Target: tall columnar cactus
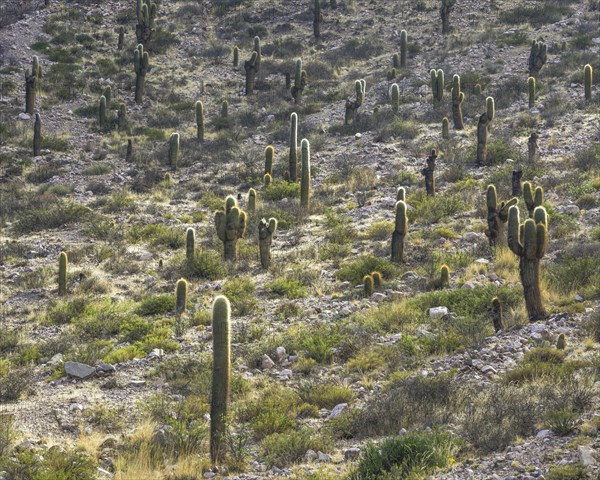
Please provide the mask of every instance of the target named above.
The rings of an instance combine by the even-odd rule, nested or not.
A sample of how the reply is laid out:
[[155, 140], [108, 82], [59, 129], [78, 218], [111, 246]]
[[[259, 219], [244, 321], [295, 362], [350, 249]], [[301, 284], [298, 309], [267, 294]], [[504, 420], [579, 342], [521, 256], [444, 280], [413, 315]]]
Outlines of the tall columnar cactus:
[[345, 110], [345, 119], [344, 124], [348, 125], [354, 121], [355, 114], [358, 109], [363, 104], [366, 93], [366, 81], [363, 79], [355, 81], [355, 100], [353, 101], [349, 98], [346, 99]]
[[374, 292], [374, 281], [373, 277], [369, 274], [368, 274], [363, 277], [363, 289], [365, 296], [370, 297]]
[[534, 190], [530, 182], [523, 182], [523, 195], [524, 199], [530, 218], [533, 218], [533, 215], [536, 208], [541, 206], [543, 202], [544, 194], [542, 186], [537, 186]]
[[260, 38], [259, 36], [255, 36], [254, 39], [254, 46], [253, 51], [257, 53], [257, 56], [255, 64], [256, 71], [257, 75], [260, 71], [260, 68], [262, 56], [262, 51], [261, 47]]
[[584, 68], [584, 88], [585, 100], [589, 101], [592, 97], [592, 84], [593, 70], [591, 64], [586, 64]]
[[130, 162], [132, 160], [133, 152], [133, 145], [132, 140], [130, 137], [128, 140], [126, 154], [126, 162]]
[[25, 99], [25, 112], [33, 116], [35, 106], [36, 94], [40, 87], [41, 71], [41, 66], [39, 62], [39, 58], [33, 55], [31, 75], [25, 70], [25, 87], [26, 92]]
[[275, 218], [270, 218], [268, 221], [264, 218], [260, 220], [258, 229], [259, 235], [259, 248], [261, 265], [263, 269], [268, 269], [271, 261], [271, 247], [273, 235], [276, 231], [278, 222]]
[[406, 66], [407, 54], [407, 34], [406, 30], [402, 30], [400, 36], [400, 68], [405, 68]]
[[218, 237], [224, 243], [224, 256], [226, 260], [235, 260], [237, 256], [237, 243], [238, 239], [242, 238], [245, 232], [247, 216], [245, 212], [239, 208], [236, 199], [232, 196], [228, 196], [225, 201], [225, 205], [224, 210], [217, 211], [215, 214], [215, 225]]
[[224, 296], [219, 296], [214, 299], [212, 321], [213, 355], [211, 407], [210, 416], [211, 420], [210, 433], [210, 452], [212, 463], [222, 462], [226, 452], [226, 429], [230, 391], [231, 354], [230, 319], [231, 310], [229, 300]]
[[109, 107], [112, 100], [112, 90], [111, 86], [106, 86], [103, 91], [102, 95], [106, 98], [106, 102]]
[[396, 192], [396, 202], [399, 201], [405, 201], [406, 199], [406, 191], [404, 187], [398, 187], [397, 191]]
[[150, 41], [155, 31], [154, 26], [157, 10], [156, 4], [150, 0], [137, 0], [137, 18], [138, 22], [136, 25], [136, 34], [137, 42], [143, 45], [146, 50]]
[[248, 212], [250, 213], [254, 213], [256, 209], [256, 193], [255, 189], [251, 188], [250, 188], [248, 192]]
[[487, 163], [487, 148], [488, 136], [491, 124], [495, 116], [495, 108], [494, 99], [491, 97], [486, 97], [486, 112], [480, 116], [477, 129], [477, 141], [476, 166], [482, 166]]
[[274, 151], [274, 147], [270, 145], [265, 148], [265, 173], [267, 173], [272, 176], [273, 172]]
[[175, 313], [178, 318], [185, 312], [187, 303], [188, 283], [184, 278], [177, 280], [176, 287], [176, 300]]
[[198, 100], [195, 104], [195, 117], [197, 129], [197, 137], [198, 141], [203, 142], [204, 140], [204, 110], [202, 101]]
[[177, 170], [177, 167], [179, 154], [180, 138], [179, 133], [176, 132], [171, 135], [169, 143], [169, 152], [168, 154], [169, 164], [173, 170]]
[[400, 97], [399, 91], [399, 87], [397, 83], [393, 83], [391, 87], [391, 105], [393, 113], [396, 114], [398, 113]]
[[444, 139], [448, 139], [449, 137], [449, 121], [447, 117], [444, 117], [442, 120], [442, 138]]
[[233, 67], [236, 68], [238, 67], [239, 63], [239, 49], [237, 45], [233, 47]]
[[455, 74], [453, 77], [452, 90], [451, 89], [452, 97], [452, 109], [454, 128], [456, 130], [460, 130], [464, 129], [463, 117], [462, 110], [462, 104], [464, 100], [464, 94], [461, 90], [460, 79], [459, 75]]
[[33, 140], [33, 156], [39, 156], [41, 151], [41, 118], [38, 112], [35, 115], [34, 131]]
[[542, 67], [546, 63], [547, 59], [547, 47], [542, 38], [539, 40], [534, 40], [533, 39], [528, 62], [528, 67], [529, 76], [537, 79]]
[[439, 69], [437, 71], [433, 69], [430, 71], [431, 81], [431, 85], [432, 89], [433, 99], [434, 106], [439, 106], [442, 102], [444, 91], [444, 74], [443, 70]]
[[291, 90], [292, 97], [294, 98], [295, 104], [300, 104], [301, 102], [303, 91], [306, 85], [306, 71], [302, 67], [302, 61], [299, 57], [296, 61], [295, 69], [294, 84]]
[[321, 13], [320, 0], [314, 0], [314, 5], [313, 32], [316, 39], [320, 38], [320, 30], [321, 24], [323, 17]]
[[66, 252], [61, 252], [59, 256], [58, 284], [58, 295], [62, 296], [66, 295], [67, 291], [67, 286], [68, 264], [68, 258]]
[[117, 32], [118, 34], [118, 42], [117, 47], [118, 51], [121, 51], [123, 48], [124, 44], [124, 40], [125, 30], [123, 26], [120, 26]]
[[296, 113], [292, 112], [290, 116], [290, 139], [289, 162], [289, 175], [290, 181], [294, 182], [297, 181], [297, 166], [298, 146], [297, 137], [298, 121], [298, 117]]
[[491, 314], [493, 322], [494, 329], [496, 333], [504, 328], [503, 326], [503, 322], [502, 307], [500, 301], [496, 296], [492, 300]]
[[400, 58], [399, 54], [395, 53], [392, 58], [392, 63], [393, 69], [397, 69], [400, 68]]
[[536, 81], [534, 77], [530, 76], [527, 81], [528, 85], [528, 104], [530, 109], [534, 107], [535, 103], [536, 89]]
[[522, 190], [521, 180], [523, 173], [521, 164], [518, 164], [516, 169], [512, 171], [512, 177], [511, 181], [512, 187], [512, 196], [521, 196]]
[[107, 102], [106, 98], [103, 94], [100, 98], [99, 105], [99, 125], [100, 129], [102, 129], [106, 128], [107, 122], [106, 124], [107, 119], [106, 116]]
[[186, 230], [186, 258], [188, 262], [193, 260], [195, 255], [195, 230], [191, 227]]
[[123, 131], [127, 129], [126, 107], [124, 103], [119, 103], [118, 108], [118, 130]]
[[310, 206], [310, 159], [310, 147], [309, 142], [306, 138], [301, 141], [301, 159], [302, 163], [301, 180], [301, 185], [300, 200], [301, 206], [308, 209]]
[[407, 206], [405, 202], [401, 200], [396, 202], [395, 207], [395, 227], [392, 235], [391, 258], [393, 262], [399, 263], [404, 261], [404, 250], [405, 236], [408, 230]]
[[444, 289], [445, 288], [449, 288], [450, 284], [450, 273], [449, 269], [447, 265], [443, 264], [440, 269], [440, 288]]
[[525, 303], [530, 321], [535, 321], [545, 318], [546, 312], [542, 304], [540, 278], [540, 260], [544, 257], [547, 246], [547, 217], [544, 207], [537, 207], [534, 215], [537, 219], [529, 218], [521, 225], [518, 206], [513, 206], [509, 209], [508, 230], [508, 246], [519, 258], [519, 267], [521, 282], [523, 287]]
[[223, 119], [227, 119], [228, 117], [228, 102], [227, 100], [223, 100], [221, 106], [221, 118]]
[[488, 228], [485, 232], [486, 236], [488, 237], [490, 246], [494, 247], [500, 244], [504, 244], [504, 225], [508, 219], [508, 211], [510, 207], [517, 204], [518, 200], [517, 198], [513, 198], [506, 202], [502, 202], [498, 205], [496, 187], [491, 183], [487, 188], [486, 196], [487, 210], [487, 218]]
[[532, 132], [528, 140], [528, 163], [531, 165], [535, 165], [539, 159], [539, 147], [537, 141], [539, 138], [538, 132]]
[[449, 19], [451, 11], [455, 4], [457, 0], [441, 0], [440, 13], [442, 21], [442, 34], [449, 33], [450, 29]]
[[256, 66], [258, 55], [256, 51], [253, 51], [250, 59], [245, 61], [244, 68], [246, 73], [245, 94], [247, 95], [251, 95], [254, 93], [255, 79], [258, 70]]
[[437, 156], [437, 152], [433, 148], [430, 154], [426, 160], [426, 166], [421, 172], [425, 179], [426, 192], [428, 196], [435, 196], [435, 180], [434, 175]]
[[139, 104], [143, 103], [143, 99], [145, 88], [145, 77], [149, 67], [149, 57], [148, 52], [145, 51], [144, 46], [140, 43], [136, 48], [134, 55], [134, 68], [136, 75], [135, 98], [135, 102]]

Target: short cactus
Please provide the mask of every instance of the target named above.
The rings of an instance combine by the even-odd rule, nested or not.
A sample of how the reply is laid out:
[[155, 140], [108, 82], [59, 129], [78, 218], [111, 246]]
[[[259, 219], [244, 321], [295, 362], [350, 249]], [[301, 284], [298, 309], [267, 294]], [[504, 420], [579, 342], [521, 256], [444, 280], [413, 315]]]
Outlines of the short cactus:
[[426, 166], [421, 172], [425, 179], [426, 192], [428, 196], [434, 196], [436, 188], [435, 187], [435, 181], [434, 174], [436, 165], [437, 153], [433, 148], [430, 154], [426, 160]]
[[300, 58], [296, 60], [294, 84], [291, 90], [292, 97], [294, 98], [295, 104], [300, 104], [301, 102], [303, 91], [305, 87], [306, 83], [306, 71], [302, 67], [302, 61]]
[[180, 139], [179, 133], [176, 132], [171, 135], [169, 143], [169, 147], [168, 158], [169, 164], [173, 170], [177, 170], [178, 159], [179, 155]]
[[131, 138], [128, 139], [126, 154], [126, 162], [130, 162], [132, 160], [133, 154], [133, 143]]
[[197, 137], [198, 141], [203, 142], [204, 140], [204, 110], [202, 101], [198, 100], [195, 104], [195, 117], [197, 129]]
[[34, 131], [33, 140], [33, 156], [39, 156], [41, 152], [41, 118], [38, 112], [35, 115]]
[[482, 87], [478, 82], [474, 87], [474, 93], [477, 97], [478, 96], [482, 95]]
[[536, 89], [536, 82], [535, 78], [530, 76], [527, 81], [528, 87], [528, 105], [530, 109], [534, 107], [535, 103]]
[[400, 68], [400, 57], [398, 53], [395, 53], [392, 57], [392, 63], [393, 69], [397, 69]]
[[258, 69], [256, 65], [258, 55], [256, 51], [253, 51], [250, 59], [244, 62], [244, 67], [246, 74], [245, 93], [247, 96], [254, 94], [255, 79]]
[[268, 269], [271, 261], [271, 252], [270, 250], [273, 236], [276, 231], [278, 222], [275, 218], [270, 218], [268, 221], [264, 218], [260, 220], [258, 229], [259, 235], [259, 248], [261, 265], [263, 269]]
[[442, 120], [442, 138], [446, 140], [447, 139], [449, 139], [449, 121], [447, 117], [444, 117]]
[[386, 77], [389, 82], [394, 82], [396, 78], [397, 74], [397, 72], [396, 68], [391, 68], [391, 69], [387, 71]]
[[118, 40], [117, 47], [118, 51], [121, 51], [123, 48], [124, 44], [124, 40], [125, 30], [123, 26], [120, 26], [117, 32], [118, 34]]
[[496, 187], [491, 183], [487, 188], [486, 196], [487, 210], [487, 217], [488, 229], [484, 232], [488, 238], [491, 247], [495, 247], [499, 244], [504, 244], [504, 225], [508, 219], [508, 211], [510, 207], [517, 204], [518, 200], [517, 198], [513, 198], [506, 202], [501, 202], [498, 206]]
[[26, 90], [25, 99], [25, 112], [33, 116], [35, 106], [36, 94], [40, 87], [41, 73], [41, 66], [39, 62], [39, 58], [33, 55], [31, 75], [25, 70], [25, 92]]
[[233, 67], [236, 68], [238, 67], [239, 63], [239, 50], [238, 46], [234, 46], [233, 51]]
[[566, 346], [566, 337], [564, 333], [561, 333], [558, 338], [556, 344], [556, 348], [560, 350], [565, 350]]
[[59, 256], [58, 284], [58, 296], [65, 296], [67, 292], [67, 286], [68, 264], [68, 258], [66, 252], [61, 252]]
[[478, 166], [484, 166], [487, 162], [487, 148], [488, 136], [491, 124], [495, 116], [495, 108], [494, 99], [491, 97], [486, 97], [486, 112], [480, 116], [477, 128], [477, 141], [476, 164]]
[[195, 254], [195, 230], [191, 227], [186, 230], [186, 258], [188, 262], [193, 261]]
[[375, 287], [374, 286], [374, 280], [372, 276], [368, 274], [363, 277], [363, 289], [365, 296], [370, 297], [374, 292]]
[[586, 102], [592, 100], [592, 84], [593, 70], [591, 64], [586, 64], [584, 68], [584, 93]]
[[265, 173], [267, 173], [272, 176], [273, 174], [274, 149], [274, 147], [270, 145], [265, 148]]
[[227, 119], [228, 117], [228, 102], [227, 100], [223, 100], [221, 106], [221, 118], [223, 119]]
[[529, 76], [537, 79], [541, 70], [543, 66], [547, 60], [547, 47], [542, 38], [539, 40], [534, 40], [533, 39], [528, 62], [528, 68]]
[[402, 30], [400, 34], [400, 65], [399, 63], [400, 68], [405, 68], [406, 66], [407, 54], [407, 34], [406, 30]]
[[176, 300], [175, 313], [177, 317], [181, 317], [185, 313], [187, 303], [188, 283], [185, 279], [179, 279], [176, 284]]
[[297, 163], [298, 149], [297, 140], [298, 118], [297, 114], [294, 111], [290, 116], [290, 139], [289, 162], [289, 175], [290, 181], [294, 182], [297, 181]]
[[124, 103], [119, 103], [118, 107], [118, 111], [117, 115], [118, 119], [118, 129], [121, 131], [125, 131], [127, 128], [127, 124], [126, 107]]
[[355, 81], [355, 100], [353, 101], [348, 98], [346, 99], [345, 110], [345, 119], [344, 124], [348, 125], [354, 121], [355, 114], [358, 109], [363, 104], [366, 93], [366, 81], [363, 79]]
[[112, 99], [112, 90], [110, 86], [106, 86], [103, 91], [102, 95], [106, 98], [106, 102], [108, 106], [110, 106]]
[[138, 22], [136, 25], [136, 36], [138, 44], [142, 44], [146, 50], [149, 42], [153, 36], [155, 31], [154, 26], [157, 10], [156, 4], [150, 0], [137, 0], [137, 16]]
[[256, 193], [255, 189], [251, 188], [250, 188], [248, 192], [248, 212], [250, 213], [254, 213], [256, 208]]
[[370, 274], [373, 279], [373, 281], [375, 289], [376, 289], [382, 286], [383, 282], [383, 275], [378, 271], [374, 271]]
[[449, 288], [450, 284], [450, 274], [449, 269], [447, 265], [443, 264], [440, 269], [440, 288], [444, 289], [445, 288]]
[[314, 7], [313, 28], [313, 32], [316, 39], [320, 38], [320, 30], [321, 24], [323, 17], [321, 13], [320, 0], [314, 0]]
[[272, 177], [269, 173], [265, 173], [263, 177], [263, 182], [266, 190], [271, 184], [272, 182]]
[[398, 187], [398, 188], [396, 192], [396, 201], [405, 201], [406, 197], [406, 191], [404, 187]]
[[103, 94], [100, 98], [99, 105], [99, 123], [100, 129], [105, 129], [107, 125], [106, 110], [107, 106], [107, 102], [106, 98]]
[[212, 386], [210, 420], [210, 450], [211, 462], [216, 463], [222, 461], [226, 452], [226, 424], [228, 411], [230, 391], [231, 357], [230, 318], [231, 310], [229, 300], [224, 296], [219, 296], [214, 299], [212, 321], [213, 352]]
[[491, 315], [493, 323], [494, 329], [496, 333], [504, 328], [503, 323], [502, 307], [500, 302], [498, 298], [494, 297], [492, 300]]
[[310, 147], [309, 142], [306, 138], [301, 141], [301, 159], [302, 163], [301, 180], [300, 202], [301, 206], [307, 209], [310, 207]]
[[400, 97], [399, 90], [397, 83], [393, 83], [391, 87], [391, 107], [394, 114], [398, 113]]
[[440, 13], [441, 18], [442, 22], [442, 34], [449, 33], [450, 29], [449, 18], [450, 18], [450, 14], [457, 0], [441, 0]]
[[536, 208], [542, 205], [543, 201], [544, 194], [543, 189], [541, 186], [536, 187], [534, 190], [530, 182], [523, 182], [523, 195], [526, 206], [529, 214], [529, 218], [533, 218], [533, 215]]
[[408, 228], [407, 207], [405, 201], [397, 201], [395, 205], [395, 227], [392, 235], [391, 258], [393, 262], [399, 263], [404, 261], [404, 248], [405, 238]]
[[147, 51], [145, 51], [144, 46], [140, 43], [136, 48], [134, 55], [134, 70], [136, 74], [135, 99], [135, 103], [142, 104], [145, 88], [145, 77], [149, 68], [149, 56]]
[[464, 129], [463, 117], [462, 110], [462, 104], [464, 100], [464, 94], [461, 90], [460, 79], [459, 75], [455, 74], [453, 77], [452, 90], [451, 89], [452, 97], [452, 109], [454, 129], [456, 130], [460, 130]]
[[237, 242], [239, 238], [242, 238], [245, 232], [247, 216], [245, 212], [238, 207], [237, 200], [232, 196], [228, 196], [225, 201], [224, 210], [217, 211], [215, 214], [215, 225], [218, 237], [224, 243], [224, 258], [227, 260], [235, 260], [237, 256]]
[[439, 69], [437, 70], [433, 69], [430, 71], [432, 92], [433, 98], [433, 102], [436, 107], [440, 105], [443, 99], [444, 91], [444, 74], [443, 70]]

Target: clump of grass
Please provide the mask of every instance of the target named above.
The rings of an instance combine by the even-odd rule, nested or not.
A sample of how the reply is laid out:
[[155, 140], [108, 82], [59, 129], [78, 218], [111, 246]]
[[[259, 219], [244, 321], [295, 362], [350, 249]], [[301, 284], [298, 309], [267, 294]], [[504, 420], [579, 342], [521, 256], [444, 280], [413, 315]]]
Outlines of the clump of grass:
[[277, 466], [284, 467], [301, 460], [304, 456], [307, 450], [311, 449], [317, 451], [327, 452], [331, 450], [332, 442], [330, 438], [322, 434], [316, 433], [313, 429], [307, 428], [302, 429], [285, 433], [273, 434], [265, 438], [261, 445], [261, 456], [265, 461], [269, 467], [277, 465]]
[[351, 402], [355, 398], [355, 394], [353, 390], [347, 386], [329, 382], [321, 383], [316, 383], [308, 382], [301, 385], [299, 389], [299, 395], [304, 402], [316, 405], [320, 408], [326, 408], [330, 409], [338, 404]]
[[393, 278], [397, 271], [397, 267], [387, 260], [367, 254], [368, 255], [363, 255], [354, 260], [351, 260], [342, 264], [340, 269], [336, 273], [336, 277], [342, 280], [347, 280], [354, 284], [360, 283], [365, 275], [369, 274], [374, 271], [378, 271], [382, 273], [383, 277], [387, 279]]

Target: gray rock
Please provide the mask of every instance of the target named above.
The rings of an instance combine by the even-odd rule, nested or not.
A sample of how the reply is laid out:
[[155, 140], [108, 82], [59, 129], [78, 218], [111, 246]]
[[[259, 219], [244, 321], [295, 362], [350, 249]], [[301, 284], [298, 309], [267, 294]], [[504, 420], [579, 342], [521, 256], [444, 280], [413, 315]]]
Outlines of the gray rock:
[[594, 449], [588, 446], [581, 445], [577, 448], [581, 463], [582, 463], [586, 466], [591, 466], [596, 465], [597, 461], [594, 456]]
[[113, 373], [116, 371], [115, 367], [111, 364], [102, 363], [96, 366], [96, 372], [102, 374]]
[[475, 284], [472, 282], [465, 282], [462, 286], [461, 288], [469, 289], [473, 289], [475, 288]]
[[18, 119], [21, 120], [30, 120], [31, 116], [29, 114], [25, 113], [21, 113], [18, 115]]
[[532, 333], [541, 333], [546, 331], [546, 327], [544, 324], [534, 323], [535, 324], [530, 324], [530, 328]]
[[418, 274], [416, 272], [412, 271], [407, 271], [401, 276], [402, 280], [409, 280], [413, 279], [418, 278]]
[[275, 363], [268, 355], [264, 354], [261, 359], [261, 367], [263, 370], [267, 370], [273, 368], [275, 365]]
[[319, 462], [331, 462], [332, 458], [331, 456], [320, 451], [317, 452]]
[[275, 353], [275, 357], [278, 363], [280, 363], [286, 359], [287, 353], [284, 347], [282, 346], [278, 346]]
[[346, 461], [358, 458], [360, 454], [360, 449], [356, 447], [352, 447], [345, 450], [344, 451], [344, 458]]
[[581, 295], [577, 294], [578, 295], [575, 295], [574, 299], [579, 302], [583, 302], [584, 300], [584, 299]]
[[376, 302], [379, 303], [383, 301], [387, 298], [385, 294], [378, 292], [374, 292], [376, 293], [373, 293], [370, 299], [372, 302]]
[[538, 432], [536, 436], [538, 438], [545, 438], [551, 435], [551, 431], [548, 429], [543, 429]]
[[346, 403], [342, 403], [336, 405], [329, 414], [327, 418], [331, 419], [335, 418], [339, 416], [343, 413], [348, 410], [348, 404]]
[[443, 306], [438, 306], [440, 307], [433, 307], [429, 309], [429, 314], [430, 318], [438, 318], [448, 314], [449, 311], [447, 307]]
[[65, 371], [70, 377], [82, 380], [93, 376], [96, 372], [95, 368], [85, 364], [77, 362], [67, 361], [65, 364]]
[[305, 461], [308, 462], [313, 462], [317, 460], [318, 459], [318, 455], [314, 450], [310, 449], [308, 450], [307, 450], [304, 456]]
[[216, 476], [216, 473], [209, 471], [208, 471], [203, 474], [203, 478], [207, 478], [208, 479], [212, 478]]
[[133, 387], [140, 387], [145, 385], [147, 381], [143, 380], [130, 380], [129, 385]]

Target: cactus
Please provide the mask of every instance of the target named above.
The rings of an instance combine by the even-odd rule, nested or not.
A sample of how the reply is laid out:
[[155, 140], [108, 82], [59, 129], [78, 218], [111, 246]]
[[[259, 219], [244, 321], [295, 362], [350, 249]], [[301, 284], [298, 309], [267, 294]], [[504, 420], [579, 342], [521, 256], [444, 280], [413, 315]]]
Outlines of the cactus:
[[433, 98], [433, 102], [436, 107], [440, 105], [442, 101], [444, 92], [444, 74], [443, 70], [439, 69], [438, 70], [432, 69], [430, 72], [431, 79], [431, 83]]
[[265, 173], [263, 177], [263, 182], [266, 190], [269, 186], [270, 186], [272, 182], [272, 178], [271, 174], [267, 173]]
[[523, 174], [521, 165], [518, 163], [517, 169], [512, 171], [512, 178], [511, 182], [512, 186], [512, 195], [519, 197], [522, 193], [521, 179]]
[[225, 439], [230, 390], [231, 352], [230, 343], [230, 318], [231, 310], [229, 300], [224, 296], [216, 296], [213, 305], [212, 325], [213, 349], [212, 390], [211, 394], [210, 456], [213, 463], [221, 462], [226, 452]]
[[307, 209], [310, 208], [310, 147], [309, 142], [306, 138], [301, 141], [301, 160], [302, 164], [301, 179], [301, 183], [300, 202], [301, 206]]
[[529, 97], [528, 104], [530, 109], [534, 107], [535, 102], [536, 90], [536, 81], [534, 77], [530, 76], [527, 81], [528, 87], [528, 99]]
[[223, 119], [227, 119], [228, 117], [228, 102], [227, 100], [223, 100], [221, 106], [221, 118]]
[[140, 43], [136, 48], [134, 55], [134, 68], [136, 75], [135, 98], [135, 103], [141, 104], [143, 101], [145, 86], [145, 77], [149, 67], [149, 57], [148, 52], [145, 51], [144, 46]]
[[490, 247], [495, 247], [499, 242], [504, 243], [504, 225], [508, 219], [508, 209], [512, 206], [517, 204], [518, 200], [517, 198], [513, 198], [506, 202], [502, 202], [498, 206], [496, 187], [491, 183], [487, 188], [486, 196], [488, 229], [486, 229], [485, 233], [489, 241]]
[[103, 91], [102, 95], [106, 98], [106, 103], [109, 107], [110, 106], [112, 98], [112, 90], [110, 86], [106, 86]]
[[350, 98], [346, 98], [345, 113], [345, 118], [344, 125], [348, 125], [354, 121], [355, 114], [359, 107], [363, 104], [366, 92], [366, 83], [364, 79], [355, 81], [355, 95], [356, 97], [354, 101], [350, 100]]
[[498, 298], [494, 297], [492, 300], [491, 314], [493, 322], [494, 329], [496, 333], [503, 329], [503, 322], [502, 307], [500, 302]]
[[363, 277], [363, 288], [365, 296], [370, 297], [374, 292], [374, 280], [372, 276], [368, 274]]
[[406, 196], [406, 192], [404, 187], [400, 187], [397, 189], [396, 196], [396, 201], [405, 201]]
[[127, 129], [126, 107], [124, 103], [120, 103], [118, 106], [118, 130], [123, 131]]
[[176, 302], [175, 313], [177, 317], [182, 316], [185, 311], [187, 303], [188, 283], [184, 278], [177, 280], [176, 287]]
[[67, 286], [68, 264], [68, 258], [66, 252], [61, 252], [59, 256], [58, 284], [58, 295], [62, 296], [66, 295], [67, 291]]
[[179, 154], [180, 138], [179, 133], [173, 133], [170, 138], [169, 145], [169, 149], [168, 156], [169, 164], [173, 170], [177, 170], [177, 165]]
[[539, 139], [539, 135], [535, 132], [532, 132], [528, 140], [528, 163], [531, 165], [535, 165], [539, 159], [539, 147], [537, 141]]
[[256, 71], [257, 75], [260, 71], [260, 68], [262, 56], [261, 44], [260, 43], [260, 37], [255, 35], [254, 40], [254, 46], [253, 51], [257, 53], [256, 61], [254, 66], [255, 66]]
[[289, 163], [289, 175], [290, 181], [294, 182], [297, 181], [297, 154], [298, 156], [297, 136], [298, 116], [294, 111], [290, 116], [290, 140]]
[[193, 261], [195, 254], [195, 230], [192, 228], [188, 228], [186, 232], [186, 258], [188, 262]]
[[102, 129], [106, 128], [106, 112], [107, 102], [106, 98], [103, 94], [100, 98], [99, 105], [99, 123], [100, 129]]
[[138, 22], [136, 25], [136, 36], [138, 44], [142, 44], [146, 50], [150, 41], [155, 31], [154, 26], [157, 10], [156, 4], [150, 0], [137, 0], [137, 18]]
[[397, 69], [400, 68], [400, 56], [396, 53], [395, 53], [392, 58], [392, 61], [393, 69]]
[[234, 46], [233, 51], [233, 67], [236, 68], [238, 67], [239, 63], [239, 50], [238, 46]]
[[391, 256], [392, 261], [399, 263], [404, 261], [404, 246], [405, 238], [408, 228], [407, 208], [405, 201], [397, 201], [395, 205], [395, 227], [392, 235]]
[[482, 86], [478, 83], [477, 83], [474, 88], [474, 91], [475, 95], [480, 96], [482, 93]]
[[316, 39], [320, 38], [320, 28], [323, 17], [321, 13], [320, 0], [314, 0], [314, 9], [313, 28], [313, 32]]
[[564, 333], [561, 333], [558, 338], [556, 344], [556, 348], [560, 350], [565, 350], [566, 346], [566, 337]]
[[450, 274], [449, 269], [447, 265], [443, 264], [440, 269], [440, 288], [445, 289], [443, 288], [448, 288], [450, 284]]
[[407, 54], [407, 34], [406, 30], [402, 30], [400, 36], [400, 68], [405, 68], [406, 66]]
[[391, 68], [393, 69], [388, 70], [386, 76], [388, 81], [393, 82], [395, 79], [397, 75], [397, 71], [396, 68]]
[[464, 129], [463, 117], [462, 110], [462, 104], [464, 100], [464, 94], [461, 90], [460, 79], [459, 75], [455, 74], [453, 77], [453, 82], [451, 91], [452, 95], [452, 109], [454, 129], [456, 130], [460, 130]]
[[442, 23], [442, 34], [449, 33], [450, 29], [449, 20], [450, 14], [457, 0], [441, 0], [440, 12]]
[[544, 194], [543, 189], [541, 186], [536, 187], [534, 191], [530, 182], [523, 182], [523, 195], [526, 206], [529, 214], [529, 218], [533, 218], [534, 210], [538, 207], [542, 205], [543, 201]]
[[204, 141], [204, 110], [202, 101], [199, 100], [195, 102], [195, 117], [197, 129], [197, 139], [200, 143]]
[[253, 94], [254, 92], [255, 78], [258, 71], [256, 64], [258, 57], [258, 53], [255, 51], [253, 51], [250, 59], [244, 62], [244, 67], [246, 74], [245, 93], [247, 96]]
[[519, 267], [521, 282], [523, 287], [525, 302], [530, 322], [545, 318], [546, 313], [542, 304], [540, 280], [540, 259], [544, 257], [547, 246], [547, 216], [544, 207], [537, 207], [535, 215], [540, 220], [537, 224], [533, 218], [527, 219], [522, 225], [520, 221], [519, 210], [516, 205], [509, 208], [508, 229], [508, 243], [510, 250], [519, 257]]
[[449, 137], [449, 121], [447, 117], [444, 117], [442, 120], [442, 138], [444, 139], [448, 139]]
[[397, 84], [398, 83], [393, 83], [391, 87], [391, 105], [393, 113], [396, 114], [398, 113], [399, 103], [399, 88]]
[[123, 49], [124, 41], [125, 30], [123, 26], [120, 26], [118, 32], [118, 42], [117, 47], [118, 51], [121, 51]]
[[427, 157], [426, 162], [426, 166], [421, 172], [425, 178], [425, 182], [426, 192], [428, 196], [435, 196], [435, 183], [434, 174], [436, 161], [437, 157], [437, 153], [435, 149], [432, 149], [431, 154]]
[[300, 104], [301, 102], [303, 91], [305, 87], [306, 83], [306, 72], [302, 68], [302, 61], [299, 57], [296, 61], [294, 83], [294, 85], [291, 90], [292, 97], [294, 98], [295, 104]]
[[270, 145], [265, 148], [265, 173], [267, 173], [272, 176], [273, 174], [274, 147]]
[[247, 216], [245, 212], [238, 207], [236, 199], [232, 196], [228, 196], [225, 201], [225, 205], [224, 210], [217, 211], [215, 214], [215, 225], [218, 237], [224, 243], [224, 256], [226, 260], [235, 260], [237, 256], [237, 240], [243, 236], [245, 232]]
[[271, 261], [271, 254], [270, 250], [273, 236], [276, 231], [278, 222], [275, 218], [270, 218], [268, 221], [264, 218], [260, 220], [258, 229], [259, 233], [259, 248], [261, 265], [263, 269], [268, 269]]
[[528, 68], [529, 76], [537, 79], [537, 78], [543, 66], [546, 62], [547, 58], [547, 47], [542, 38], [539, 40], [534, 40], [533, 39], [528, 62], [529, 70]]
[[383, 275], [378, 271], [374, 271], [369, 275], [372, 277], [375, 289], [376, 289], [382, 286], [383, 282]]
[[590, 101], [592, 97], [592, 84], [593, 70], [591, 64], [586, 64], [584, 68], [584, 88], [585, 100]]
[[248, 212], [250, 213], [254, 213], [256, 208], [256, 193], [255, 189], [251, 188], [250, 188], [248, 192]]
[[25, 112], [33, 116], [36, 98], [36, 92], [40, 89], [41, 67], [37, 56], [33, 56], [32, 65], [32, 70], [30, 76], [26, 70], [25, 73], [25, 87], [26, 92], [25, 99]]
[[33, 140], [33, 156], [39, 156], [41, 151], [41, 118], [38, 112], [35, 115], [34, 131]]
[[482, 166], [487, 163], [487, 150], [488, 134], [491, 127], [491, 124], [495, 116], [495, 108], [494, 99], [491, 97], [486, 97], [486, 112], [480, 116], [477, 128], [477, 141], [476, 166]]
[[133, 152], [133, 145], [132, 140], [130, 137], [128, 140], [126, 154], [126, 162], [130, 162], [132, 158]]

